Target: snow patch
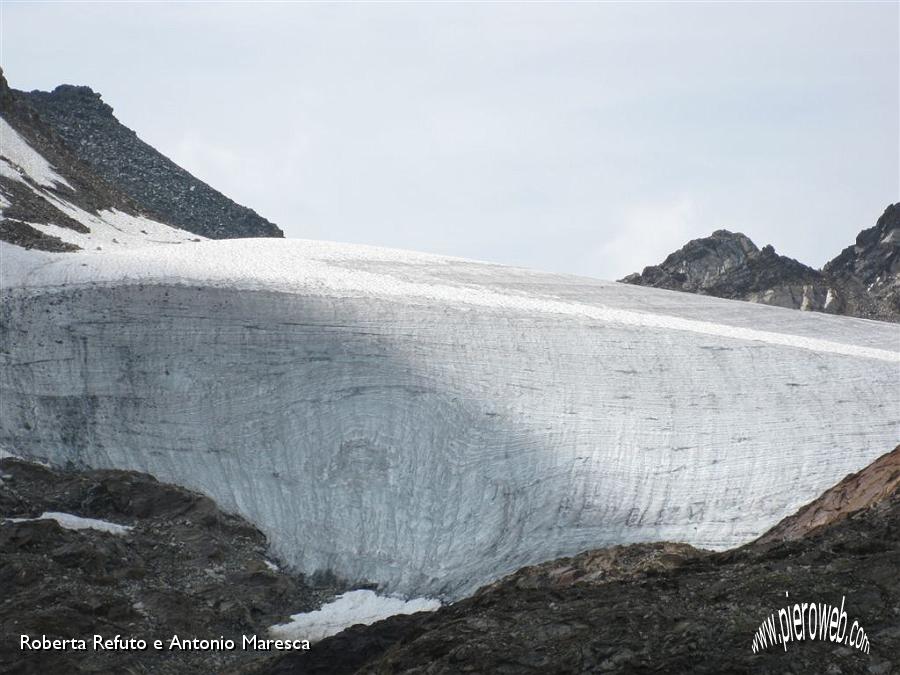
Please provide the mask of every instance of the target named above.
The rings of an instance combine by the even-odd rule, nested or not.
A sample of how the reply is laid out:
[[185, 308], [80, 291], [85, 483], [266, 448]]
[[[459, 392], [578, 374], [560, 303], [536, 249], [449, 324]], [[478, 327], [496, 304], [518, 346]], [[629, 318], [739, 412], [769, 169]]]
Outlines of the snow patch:
[[415, 598], [410, 600], [394, 597], [380, 596], [370, 590], [357, 590], [345, 593], [315, 611], [293, 615], [289, 623], [276, 625], [270, 628], [270, 632], [274, 638], [289, 640], [307, 640], [312, 643], [336, 634], [351, 626], [359, 624], [370, 625], [394, 615], [436, 611], [441, 605], [440, 601], [430, 598]]
[[205, 238], [143, 216], [136, 216], [113, 209], [103, 210], [94, 215], [52, 194], [38, 193], [62, 212], [90, 229], [90, 233], [80, 233], [69, 228], [51, 224], [28, 223], [33, 227], [49, 235], [58, 237], [68, 243], [74, 244], [86, 250], [126, 249], [151, 245], [169, 245], [203, 241]]
[[0, 116], [0, 171], [0, 175], [27, 184], [26, 177], [40, 186], [54, 188], [61, 185], [74, 189], [65, 179], [56, 172], [47, 160], [31, 147], [19, 133], [4, 119]]
[[271, 561], [266, 559], [264, 562], [268, 569], [274, 572], [278, 572], [280, 568], [279, 567], [278, 565]]
[[63, 529], [77, 530], [92, 529], [110, 533], [116, 535], [126, 535], [132, 528], [132, 527], [92, 518], [86, 518], [67, 513], [57, 512], [45, 512], [37, 518], [8, 518], [4, 520], [12, 522], [29, 522], [43, 520], [55, 520]]

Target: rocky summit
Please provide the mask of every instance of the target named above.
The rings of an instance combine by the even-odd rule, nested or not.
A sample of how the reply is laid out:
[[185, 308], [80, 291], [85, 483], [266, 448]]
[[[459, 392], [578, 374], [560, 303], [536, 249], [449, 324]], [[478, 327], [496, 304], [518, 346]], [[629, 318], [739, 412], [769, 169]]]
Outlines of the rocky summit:
[[[434, 614], [398, 617], [367, 627], [358, 627], [320, 642], [306, 656], [286, 655], [262, 666], [254, 663], [240, 672], [251, 674], [446, 674], [729, 673], [896, 673], [900, 663], [900, 491], [900, 451], [899, 447], [864, 470], [848, 478], [760, 540], [733, 550], [716, 553], [669, 542], [609, 547], [523, 569]], [[797, 603], [823, 603], [847, 612], [845, 637], [857, 622], [868, 640], [869, 652], [827, 639], [778, 641], [783, 627], [778, 611]], [[774, 613], [776, 638], [764, 646], [757, 635], [761, 626]], [[831, 513], [826, 520], [809, 520], [808, 513]]]
[[819, 271], [788, 257], [777, 254], [771, 245], [759, 249], [745, 234], [719, 230], [708, 237], [693, 240], [661, 262], [620, 280], [627, 283], [755, 302], [777, 306], [890, 321], [900, 321], [900, 203], [889, 206], [874, 226], [861, 232], [853, 246], [849, 246]]
[[175, 227], [212, 239], [255, 237], [284, 237], [280, 229], [251, 209], [238, 204], [195, 177], [146, 143], [114, 116], [112, 107], [103, 101], [100, 94], [85, 86], [62, 85], [51, 91], [13, 92], [33, 108], [37, 115], [60, 137], [75, 156], [99, 176], [128, 196], [146, 213]]

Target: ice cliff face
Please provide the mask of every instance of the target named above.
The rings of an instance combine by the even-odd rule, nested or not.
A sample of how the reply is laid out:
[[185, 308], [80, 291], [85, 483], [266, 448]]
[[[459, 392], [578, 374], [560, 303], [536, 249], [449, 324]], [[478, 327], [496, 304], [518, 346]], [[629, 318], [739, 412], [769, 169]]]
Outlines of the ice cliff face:
[[506, 571], [604, 544], [663, 539], [724, 548], [751, 539], [846, 474], [885, 452], [898, 439], [898, 329], [895, 325], [819, 315], [423, 255], [315, 242], [251, 240], [148, 247], [120, 252], [36, 253], [3, 246], [5, 282], [2, 315], [2, 448], [55, 462], [138, 469], [205, 492], [260, 525], [283, 557], [307, 572], [329, 569], [352, 579], [376, 581], [389, 591], [457, 597]]

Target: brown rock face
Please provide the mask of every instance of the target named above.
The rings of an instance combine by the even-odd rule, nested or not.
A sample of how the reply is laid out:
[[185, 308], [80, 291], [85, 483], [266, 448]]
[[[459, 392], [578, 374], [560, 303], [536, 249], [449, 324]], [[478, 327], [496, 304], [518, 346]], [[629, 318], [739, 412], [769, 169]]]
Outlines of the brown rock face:
[[523, 568], [504, 578], [478, 590], [478, 595], [492, 592], [502, 586], [509, 586], [522, 590], [561, 588], [579, 584], [595, 584], [631, 580], [647, 574], [661, 574], [680, 567], [688, 561], [706, 553], [687, 544], [664, 542], [645, 544], [620, 545], [588, 551], [572, 557], [564, 558]]
[[900, 445], [891, 452], [884, 455], [859, 472], [848, 476], [824, 493], [816, 500], [803, 507], [796, 513], [786, 518], [756, 541], [758, 544], [799, 539], [818, 529], [843, 520], [856, 512], [874, 505], [889, 497], [900, 485]]

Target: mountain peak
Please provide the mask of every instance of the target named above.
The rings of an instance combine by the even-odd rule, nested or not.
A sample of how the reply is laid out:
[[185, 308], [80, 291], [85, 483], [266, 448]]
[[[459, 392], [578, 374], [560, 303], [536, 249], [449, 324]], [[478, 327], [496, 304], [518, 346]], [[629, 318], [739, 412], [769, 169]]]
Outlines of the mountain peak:
[[854, 245], [848, 247], [820, 271], [778, 253], [770, 243], [759, 249], [746, 234], [717, 229], [710, 236], [692, 240], [668, 256], [662, 263], [644, 268], [643, 272], [629, 275], [620, 280], [626, 283], [756, 302], [783, 307], [819, 311], [892, 321], [900, 320], [900, 203], [888, 206], [875, 226], [860, 232]]
[[84, 85], [60, 84], [50, 92], [35, 90], [28, 92], [28, 96], [33, 99], [45, 97], [51, 97], [60, 101], [64, 101], [69, 105], [82, 106], [88, 106], [98, 113], [112, 116], [113, 108], [102, 99], [102, 95], [88, 86]]
[[[760, 250], [751, 239], [742, 233], [721, 229], [713, 232], [710, 236], [692, 240], [684, 246], [671, 254], [659, 265], [646, 267], [642, 274], [631, 275], [622, 280], [628, 283], [727, 297], [730, 292], [729, 286], [739, 281], [759, 290], [763, 278], [778, 276], [793, 280], [815, 275], [815, 271], [789, 258], [777, 255], [771, 245]], [[746, 278], [748, 269], [752, 278]]]

